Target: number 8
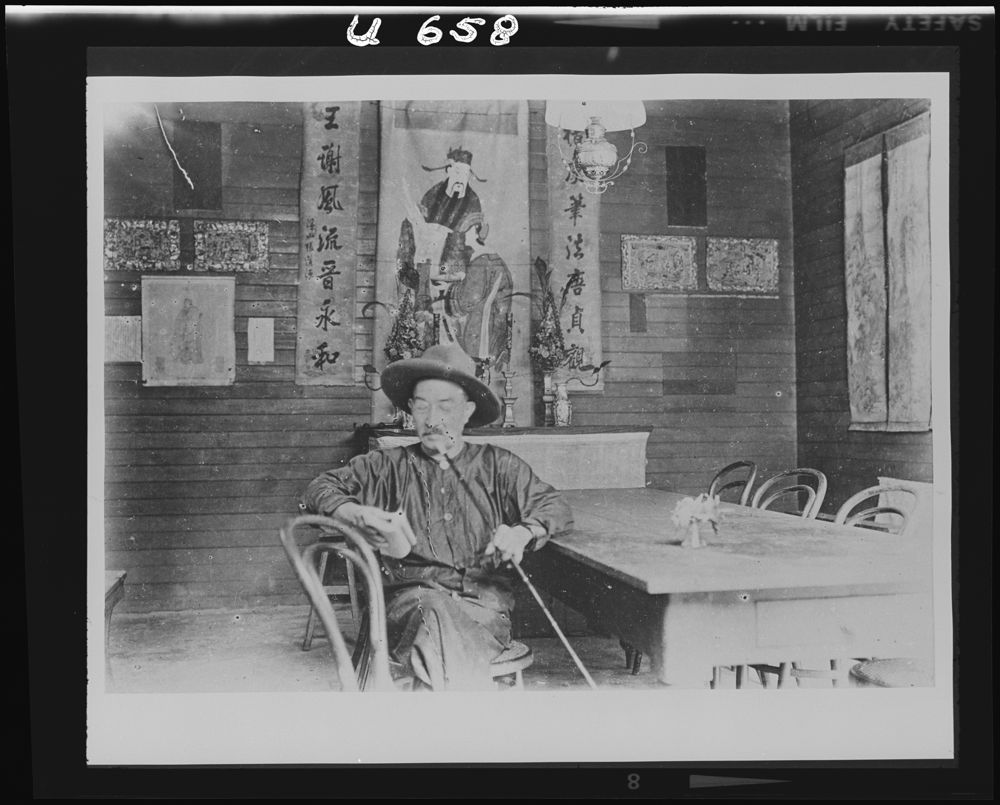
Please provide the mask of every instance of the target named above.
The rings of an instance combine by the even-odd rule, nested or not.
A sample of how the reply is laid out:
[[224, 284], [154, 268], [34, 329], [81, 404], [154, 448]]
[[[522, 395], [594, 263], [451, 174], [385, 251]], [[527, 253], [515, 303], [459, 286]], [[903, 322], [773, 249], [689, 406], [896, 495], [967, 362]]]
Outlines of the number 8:
[[490, 38], [491, 44], [497, 46], [508, 44], [512, 35], [518, 31], [518, 24], [516, 18], [509, 14], [502, 17], [495, 22], [493, 32]]

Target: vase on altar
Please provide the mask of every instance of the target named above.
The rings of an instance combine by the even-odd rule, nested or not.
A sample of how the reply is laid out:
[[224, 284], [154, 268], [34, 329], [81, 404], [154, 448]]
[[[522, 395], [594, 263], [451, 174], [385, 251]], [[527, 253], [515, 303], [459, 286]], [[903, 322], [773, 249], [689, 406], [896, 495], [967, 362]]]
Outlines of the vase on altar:
[[568, 426], [571, 424], [572, 412], [572, 404], [568, 396], [568, 391], [567, 382], [557, 382], [553, 410], [555, 426], [560, 427]]
[[544, 372], [542, 378], [543, 382], [542, 389], [542, 398], [544, 410], [544, 426], [553, 426], [555, 422], [554, 404], [556, 399], [555, 389], [554, 372]]

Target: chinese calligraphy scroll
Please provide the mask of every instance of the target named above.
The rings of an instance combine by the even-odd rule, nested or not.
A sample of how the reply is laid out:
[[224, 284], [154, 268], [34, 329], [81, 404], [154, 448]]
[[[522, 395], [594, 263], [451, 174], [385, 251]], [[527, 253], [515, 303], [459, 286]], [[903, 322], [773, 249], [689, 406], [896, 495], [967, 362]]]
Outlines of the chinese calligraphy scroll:
[[[382, 138], [376, 278], [374, 361], [376, 368], [436, 343], [457, 343], [474, 359], [481, 377], [500, 395], [504, 391], [500, 370], [513, 370], [517, 421], [531, 420], [530, 368], [526, 354], [530, 332], [530, 285], [527, 103], [519, 101], [392, 101], [381, 104]], [[378, 392], [373, 399], [373, 418], [383, 422], [392, 417], [392, 405]]]
[[[559, 149], [559, 138], [573, 136], [570, 132], [546, 126], [550, 231], [549, 265], [552, 271], [551, 284], [561, 311], [560, 318], [568, 360], [565, 368], [571, 377], [578, 374], [581, 366], [599, 366], [602, 362], [601, 325], [601, 291], [599, 261], [600, 196], [585, 192], [582, 184], [566, 170]], [[602, 372], [597, 378], [597, 385], [586, 387], [585, 391], [602, 391], [604, 380]]]
[[320, 102], [304, 104], [303, 162], [300, 190], [300, 260], [296, 362], [296, 383], [303, 385], [351, 385], [355, 383], [354, 366], [355, 279], [357, 262], [357, 210], [359, 175], [359, 130], [360, 102]]

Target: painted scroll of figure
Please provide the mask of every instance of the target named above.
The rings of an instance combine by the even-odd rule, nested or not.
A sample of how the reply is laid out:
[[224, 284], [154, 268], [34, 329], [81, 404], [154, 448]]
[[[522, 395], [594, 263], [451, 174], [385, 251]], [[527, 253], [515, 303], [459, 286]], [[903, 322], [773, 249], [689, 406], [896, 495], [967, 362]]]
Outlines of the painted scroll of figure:
[[[403, 187], [409, 216], [402, 221], [397, 259], [397, 278], [401, 286], [414, 292], [418, 313], [429, 326], [427, 343], [457, 343], [481, 366], [487, 362], [495, 366], [507, 344], [513, 282], [508, 266], [496, 252], [475, 251], [484, 247], [489, 230], [478, 195], [469, 185], [470, 177], [485, 183], [471, 169], [472, 153], [459, 147], [448, 151], [448, 164], [435, 168], [423, 167], [427, 171], [446, 170], [446, 178], [426, 191], [417, 205], [413, 204], [408, 187]], [[475, 247], [466, 239], [473, 230]]]
[[182, 308], [175, 319], [171, 344], [171, 359], [184, 364], [203, 364], [201, 324], [202, 315], [201, 311], [193, 302], [191, 298], [187, 297], [183, 299]]

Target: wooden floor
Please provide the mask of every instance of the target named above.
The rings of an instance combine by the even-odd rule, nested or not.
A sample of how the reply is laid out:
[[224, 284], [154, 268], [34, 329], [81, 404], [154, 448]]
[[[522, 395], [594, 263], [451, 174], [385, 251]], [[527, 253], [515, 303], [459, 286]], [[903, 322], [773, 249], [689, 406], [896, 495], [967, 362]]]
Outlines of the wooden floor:
[[[326, 639], [319, 636], [308, 653], [300, 650], [308, 609], [303, 605], [244, 610], [215, 610], [113, 615], [108, 655], [112, 674], [108, 689], [117, 692], [281, 692], [330, 690], [338, 687]], [[569, 639], [599, 688], [648, 690], [662, 687], [654, 677], [646, 659], [638, 676], [625, 669], [624, 654], [615, 637], [575, 636]], [[536, 661], [524, 674], [527, 690], [585, 689], [587, 684], [558, 639], [554, 636], [521, 639], [532, 647]], [[350, 645], [355, 633], [348, 608], [338, 606], [338, 617]], [[732, 687], [731, 675], [723, 684]]]

